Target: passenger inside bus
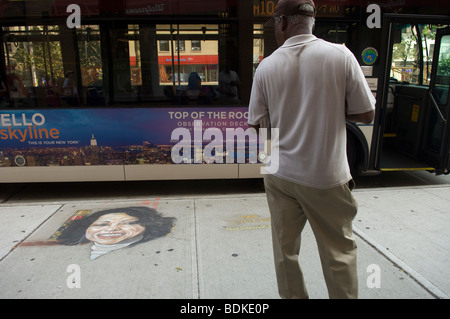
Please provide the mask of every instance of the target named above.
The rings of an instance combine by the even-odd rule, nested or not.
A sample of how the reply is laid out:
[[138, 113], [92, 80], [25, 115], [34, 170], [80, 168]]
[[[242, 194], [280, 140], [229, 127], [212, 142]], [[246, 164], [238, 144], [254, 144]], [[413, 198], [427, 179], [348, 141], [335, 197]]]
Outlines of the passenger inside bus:
[[79, 106], [80, 104], [78, 89], [74, 79], [74, 72], [72, 71], [68, 71], [70, 72], [67, 72], [64, 80], [62, 88], [63, 90], [63, 95], [62, 99], [70, 106]]
[[228, 62], [224, 67], [224, 69], [220, 72], [219, 77], [219, 89], [220, 94], [221, 104], [228, 104], [226, 103], [239, 104], [239, 99], [238, 95], [240, 82], [239, 77], [236, 71], [232, 71]]
[[16, 107], [24, 106], [28, 106], [32, 102], [28, 99], [32, 96], [25, 87], [23, 81], [18, 75], [14, 73], [9, 73], [7, 82], [9, 94], [11, 102], [11, 106]]

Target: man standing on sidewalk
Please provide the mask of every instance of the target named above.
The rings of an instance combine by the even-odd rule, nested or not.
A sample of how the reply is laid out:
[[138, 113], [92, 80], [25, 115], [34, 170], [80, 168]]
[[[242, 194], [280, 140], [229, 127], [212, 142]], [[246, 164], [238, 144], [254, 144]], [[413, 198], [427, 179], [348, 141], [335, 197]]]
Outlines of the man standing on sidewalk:
[[356, 245], [352, 230], [352, 222], [357, 212], [357, 204], [348, 185], [351, 179], [346, 153], [346, 119], [369, 124], [373, 121], [375, 100], [367, 84], [356, 58], [345, 46], [333, 44], [317, 38], [312, 33], [314, 26], [316, 9], [312, 0], [280, 0], [271, 19], [274, 24], [276, 40], [280, 47], [271, 55], [261, 62], [255, 74], [249, 106], [249, 125], [258, 129], [268, 123], [279, 130], [279, 142], [277, 171], [264, 176], [266, 193], [271, 214], [273, 247], [279, 294], [283, 298], [308, 298], [299, 260], [301, 233], [308, 220], [317, 240], [323, 271], [330, 298], [358, 298], [358, 285], [356, 263]]

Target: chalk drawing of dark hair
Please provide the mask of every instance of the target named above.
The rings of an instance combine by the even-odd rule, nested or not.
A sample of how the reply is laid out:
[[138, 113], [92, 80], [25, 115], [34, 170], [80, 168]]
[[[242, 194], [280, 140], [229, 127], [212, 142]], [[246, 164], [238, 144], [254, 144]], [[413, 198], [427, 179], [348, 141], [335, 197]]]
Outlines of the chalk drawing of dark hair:
[[168, 235], [175, 225], [176, 219], [172, 217], [164, 217], [154, 209], [144, 206], [137, 207], [122, 207], [99, 211], [87, 216], [71, 221], [58, 238], [59, 242], [64, 245], [78, 245], [92, 242], [91, 255], [92, 260], [116, 250], [129, 247]]

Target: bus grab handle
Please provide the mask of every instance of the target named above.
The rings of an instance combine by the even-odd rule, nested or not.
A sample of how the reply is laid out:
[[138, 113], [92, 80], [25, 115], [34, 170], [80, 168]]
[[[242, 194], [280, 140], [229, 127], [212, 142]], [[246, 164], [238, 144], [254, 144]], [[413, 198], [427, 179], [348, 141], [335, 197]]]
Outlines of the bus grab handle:
[[439, 108], [439, 107], [432, 94], [430, 90], [429, 94], [431, 98], [432, 103], [433, 105], [437, 111], [444, 124], [446, 124], [446, 122], [447, 122]]

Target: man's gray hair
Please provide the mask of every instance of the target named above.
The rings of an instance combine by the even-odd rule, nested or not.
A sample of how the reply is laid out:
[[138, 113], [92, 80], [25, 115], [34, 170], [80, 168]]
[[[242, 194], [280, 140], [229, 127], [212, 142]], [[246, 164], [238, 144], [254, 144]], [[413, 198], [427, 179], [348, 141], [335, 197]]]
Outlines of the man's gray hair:
[[298, 25], [302, 24], [307, 26], [312, 30], [313, 30], [315, 23], [315, 18], [311, 16], [307, 16], [299, 14], [300, 15], [292, 15], [287, 17], [289, 23], [293, 25]]

